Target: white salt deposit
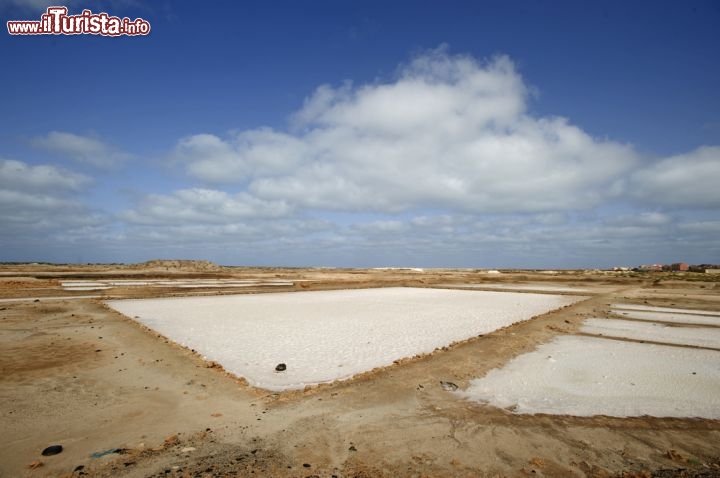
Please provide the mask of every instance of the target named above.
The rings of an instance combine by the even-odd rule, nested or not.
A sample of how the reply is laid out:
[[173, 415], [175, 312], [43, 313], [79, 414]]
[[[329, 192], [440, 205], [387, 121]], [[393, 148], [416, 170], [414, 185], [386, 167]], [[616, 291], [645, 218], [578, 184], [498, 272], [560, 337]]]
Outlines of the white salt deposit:
[[560, 336], [551, 342], [540, 346], [536, 351], [516, 357], [502, 368], [491, 370], [485, 377], [474, 380], [465, 392], [457, 392], [468, 399], [487, 403], [523, 414], [543, 413], [579, 416], [603, 415], [621, 417], [636, 416], [720, 418], [720, 351], [638, 343], [580, 336]]
[[105, 284], [97, 281], [61, 281], [61, 285], [64, 287], [90, 287], [94, 286], [103, 285]]
[[695, 315], [687, 313], [654, 312], [648, 311], [632, 310], [612, 309], [613, 313], [629, 318], [639, 320], [657, 322], [664, 322], [682, 324], [708, 325], [715, 326], [720, 326], [720, 317], [705, 315]]
[[554, 292], [577, 292], [584, 293], [588, 292], [588, 289], [573, 287], [536, 284], [512, 284], [514, 283], [500, 284], [467, 283], [465, 284], [442, 284], [438, 286], [445, 287], [480, 289], [494, 289], [517, 290], [543, 291]]
[[604, 319], [592, 318], [584, 321], [580, 331], [584, 333], [619, 338], [657, 342], [670, 344], [687, 345], [720, 349], [720, 328], [671, 326], [658, 323], [647, 323], [617, 319]]
[[174, 287], [185, 288], [212, 288], [227, 287], [231, 288], [264, 287], [289, 286], [293, 286], [293, 282], [259, 282], [255, 283], [236, 283], [214, 284], [196, 284], [192, 283], [188, 284], [187, 283], [179, 284], [174, 285]]
[[[414, 288], [367, 289], [158, 299], [120, 300], [107, 302], [111, 307], [157, 331], [176, 342], [196, 350], [210, 360], [219, 362], [229, 372], [246, 378], [251, 385], [275, 391], [302, 388], [307, 385], [343, 379], [378, 367], [391, 365], [395, 360], [431, 352], [436, 348], [492, 331], [575, 302], [583, 298], [536, 294]], [[274, 366], [285, 362], [287, 370], [277, 374]]]
[[611, 306], [615, 309], [658, 312], [664, 313], [687, 314], [720, 316], [720, 312], [718, 311], [677, 308], [660, 307], [643, 305], [629, 304], [614, 304]]
[[102, 283], [113, 286], [133, 287], [146, 286], [150, 286], [155, 284], [159, 281], [147, 281], [125, 280], [114, 280], [112, 281], [102, 281]]
[[98, 285], [96, 286], [80, 286], [64, 287], [64, 290], [73, 291], [82, 291], [103, 290], [110, 289], [113, 287], [109, 286], [102, 286]]

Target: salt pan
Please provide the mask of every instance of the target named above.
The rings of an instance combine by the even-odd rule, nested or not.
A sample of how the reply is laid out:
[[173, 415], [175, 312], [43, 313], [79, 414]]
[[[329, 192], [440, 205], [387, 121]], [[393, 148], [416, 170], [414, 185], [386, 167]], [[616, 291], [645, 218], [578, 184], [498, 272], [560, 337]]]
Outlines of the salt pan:
[[[208, 359], [220, 363], [229, 372], [246, 378], [251, 385], [271, 390], [299, 389], [307, 385], [348, 378], [356, 374], [392, 364], [395, 360], [431, 352], [437, 348], [495, 330], [583, 299], [584, 298], [537, 294], [417, 288], [379, 288], [367, 289], [152, 299], [108, 301], [110, 306], [183, 345], [195, 349]], [[287, 369], [279, 373], [274, 370], [278, 363], [287, 363]]]
[[548, 343], [539, 346], [537, 350], [517, 357], [501, 368], [492, 370], [483, 377], [472, 381], [468, 389], [458, 393], [465, 398], [512, 410], [517, 413], [530, 414], [542, 413], [581, 416], [605, 415], [619, 417], [639, 416], [720, 418], [720, 351], [638, 343], [583, 336], [561, 336]]
[[652, 323], [615, 319], [602, 319], [592, 318], [584, 321], [580, 331], [584, 333], [604, 336], [682, 345], [687, 345], [720, 349], [720, 328], [704, 327], [673, 326], [659, 323]]

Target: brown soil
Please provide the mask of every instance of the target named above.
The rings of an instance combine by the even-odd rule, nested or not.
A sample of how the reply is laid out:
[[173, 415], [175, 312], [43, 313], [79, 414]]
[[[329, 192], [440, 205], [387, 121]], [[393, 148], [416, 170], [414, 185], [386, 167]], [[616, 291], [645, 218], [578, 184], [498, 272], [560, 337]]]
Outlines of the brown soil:
[[[698, 276], [653, 284], [659, 276], [620, 276], [597, 273], [569, 272], [552, 275], [521, 271], [493, 276], [474, 271], [345, 270], [217, 268], [203, 264], [195, 274], [184, 263], [174, 271], [118, 266], [5, 266], [0, 269], [0, 477], [83, 476], [125, 476], [130, 477], [271, 476], [286, 477], [523, 476], [720, 476], [720, 421], [692, 419], [528, 416], [460, 400], [440, 387], [440, 381], [451, 381], [464, 388], [473, 379], [560, 334], [575, 332], [583, 318], [609, 315], [609, 304], [617, 301], [720, 310], [717, 285]], [[520, 324], [341, 382], [306, 390], [276, 394], [254, 388], [104, 306], [101, 299], [70, 299], [74, 296], [134, 297], [263, 292], [400, 285], [424, 286], [456, 282], [529, 282], [590, 288], [589, 299]], [[79, 293], [62, 290], [58, 278], [134, 277], [223, 277], [306, 280], [287, 287], [230, 289], [119, 288]], [[56, 456], [41, 456], [43, 448], [60, 443], [64, 450]]]

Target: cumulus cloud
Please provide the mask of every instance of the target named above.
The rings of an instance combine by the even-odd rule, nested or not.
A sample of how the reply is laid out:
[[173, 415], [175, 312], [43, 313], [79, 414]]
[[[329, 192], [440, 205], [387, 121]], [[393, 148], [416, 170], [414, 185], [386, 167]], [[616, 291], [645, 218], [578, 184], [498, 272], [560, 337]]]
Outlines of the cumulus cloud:
[[687, 153], [670, 157], [659, 161], [633, 173], [630, 180], [631, 188], [631, 194], [635, 197], [651, 203], [671, 206], [714, 207], [720, 206], [720, 146], [709, 147], [705, 146]]
[[246, 193], [231, 195], [225, 192], [211, 189], [194, 188], [177, 191], [169, 195], [149, 195], [141, 199], [136, 208], [124, 212], [120, 215], [124, 220], [138, 224], [170, 224], [174, 223], [199, 224], [216, 224], [231, 223], [235, 221], [259, 218], [274, 218], [286, 215], [291, 211], [284, 201], [265, 201], [251, 196]]
[[720, 220], [702, 220], [698, 221], [690, 221], [679, 225], [678, 230], [685, 234], [699, 234], [703, 235], [715, 244], [716, 249], [720, 249], [720, 245], [716, 238], [720, 236]]
[[37, 147], [52, 152], [61, 154], [78, 162], [102, 168], [106, 168], [117, 165], [132, 158], [131, 154], [123, 152], [95, 138], [64, 132], [53, 131], [44, 136], [36, 137], [32, 139], [32, 144]]
[[623, 214], [611, 217], [606, 220], [606, 224], [613, 226], [662, 226], [670, 224], [673, 222], [673, 218], [668, 214], [660, 212], [643, 212], [636, 214]]
[[467, 56], [452, 56], [443, 47], [420, 56], [400, 69], [395, 81], [354, 87], [350, 82], [335, 88], [321, 85], [292, 117], [293, 133], [264, 129], [247, 131], [225, 138], [204, 134], [185, 138], [178, 143], [175, 157], [182, 161], [189, 176], [219, 184], [246, 183], [248, 192], [264, 200], [285, 200], [300, 208], [394, 212], [431, 206], [474, 212], [542, 212], [593, 207], [619, 191], [617, 180], [635, 165], [638, 157], [630, 146], [595, 139], [563, 118], [533, 118], [526, 113], [528, 89], [509, 58], [500, 56], [484, 63]]
[[43, 191], [52, 194], [58, 190], [67, 191], [77, 191], [92, 181], [89, 177], [49, 165], [39, 165], [35, 166], [19, 161], [0, 158], [0, 188], [24, 192], [31, 191]]
[[44, 233], [97, 223], [98, 219], [76, 196], [93, 181], [89, 177], [49, 165], [32, 165], [19, 161], [0, 158], [0, 236], [9, 241], [29, 241], [34, 233]]
[[300, 140], [288, 135], [265, 128], [243, 132], [226, 141], [212, 134], [198, 134], [181, 139], [175, 148], [174, 157], [187, 165], [187, 172], [196, 178], [212, 183], [235, 182], [259, 175], [268, 175], [293, 172], [301, 165], [301, 158], [307, 155], [305, 144]]

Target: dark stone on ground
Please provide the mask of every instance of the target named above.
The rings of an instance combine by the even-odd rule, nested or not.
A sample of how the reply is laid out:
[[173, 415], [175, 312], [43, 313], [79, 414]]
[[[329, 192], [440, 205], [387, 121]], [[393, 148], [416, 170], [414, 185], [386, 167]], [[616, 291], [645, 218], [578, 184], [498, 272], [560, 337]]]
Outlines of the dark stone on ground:
[[447, 381], [440, 381], [440, 384], [443, 389], [447, 391], [456, 391], [459, 387], [455, 383]]
[[279, 372], [285, 371], [287, 367], [285, 363], [279, 363], [275, 368], [276, 371]]
[[64, 450], [63, 449], [62, 445], [53, 445], [46, 448], [42, 451], [42, 455], [45, 456], [51, 456], [56, 455], [62, 452]]

